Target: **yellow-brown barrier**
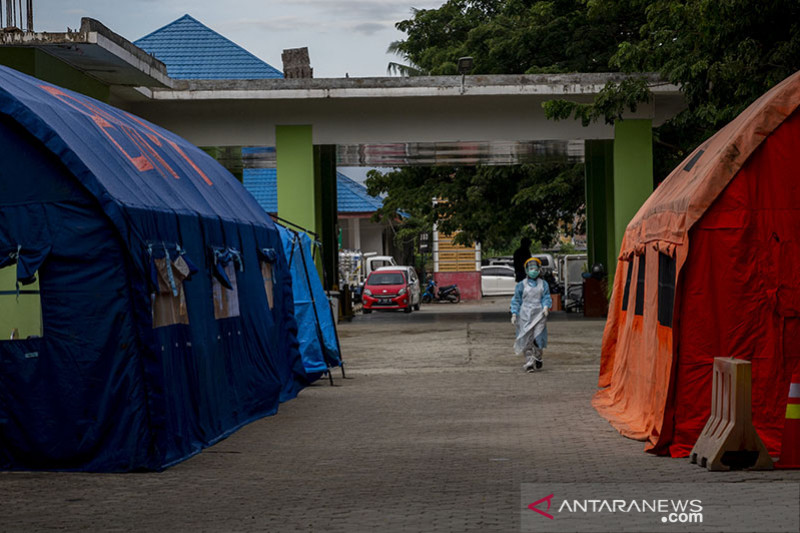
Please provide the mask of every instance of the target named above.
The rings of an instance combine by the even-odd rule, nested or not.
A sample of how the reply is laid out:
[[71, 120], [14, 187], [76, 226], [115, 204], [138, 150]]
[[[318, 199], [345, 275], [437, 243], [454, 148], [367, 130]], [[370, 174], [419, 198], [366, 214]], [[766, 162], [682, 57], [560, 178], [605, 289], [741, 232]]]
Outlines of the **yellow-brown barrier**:
[[773, 463], [764, 445], [752, 424], [751, 397], [751, 363], [743, 360], [726, 358], [714, 358], [711, 415], [690, 455], [690, 461], [713, 471], [723, 471], [740, 468], [755, 470], [773, 469]]

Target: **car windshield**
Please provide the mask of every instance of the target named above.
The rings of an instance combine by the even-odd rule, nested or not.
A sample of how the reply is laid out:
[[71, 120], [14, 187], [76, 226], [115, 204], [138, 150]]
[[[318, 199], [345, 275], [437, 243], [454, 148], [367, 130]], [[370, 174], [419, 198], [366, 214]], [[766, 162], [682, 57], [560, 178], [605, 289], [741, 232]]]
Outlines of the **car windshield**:
[[367, 285], [401, 285], [405, 283], [404, 279], [403, 274], [399, 273], [373, 273], [369, 278]]

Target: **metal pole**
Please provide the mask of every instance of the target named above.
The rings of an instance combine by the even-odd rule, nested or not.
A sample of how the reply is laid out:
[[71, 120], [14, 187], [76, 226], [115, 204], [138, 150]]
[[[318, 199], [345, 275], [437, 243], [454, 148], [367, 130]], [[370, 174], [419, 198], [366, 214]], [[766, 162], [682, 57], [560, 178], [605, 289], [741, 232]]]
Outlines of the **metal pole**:
[[28, 25], [27, 31], [32, 32], [34, 31], [33, 12], [33, 0], [27, 0], [27, 27]]

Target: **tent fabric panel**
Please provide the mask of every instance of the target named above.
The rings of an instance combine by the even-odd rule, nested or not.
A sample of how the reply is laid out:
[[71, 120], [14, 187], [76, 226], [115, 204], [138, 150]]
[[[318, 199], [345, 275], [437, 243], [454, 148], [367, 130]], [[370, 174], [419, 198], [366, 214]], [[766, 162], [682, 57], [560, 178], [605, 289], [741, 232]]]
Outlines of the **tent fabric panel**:
[[[14, 157], [5, 157], [0, 168], [0, 205], [16, 205], [30, 203], [68, 202], [72, 200], [79, 200], [85, 196], [73, 179], [64, 179], [66, 170], [60, 160], [48, 150], [43, 147], [29, 132], [5, 115], [0, 114], [0, 144], [5, 154], [14, 154]], [[32, 184], [31, 176], [36, 176], [36, 186]]]
[[311, 379], [316, 379], [330, 367], [342, 364], [340, 350], [328, 298], [321, 283], [313, 258], [311, 238], [304, 233], [297, 233], [278, 225], [285, 253], [290, 267], [294, 300], [294, 309], [297, 322], [299, 347], [306, 375]]
[[[302, 387], [305, 377], [293, 371], [300, 359], [291, 331], [286, 330], [289, 294], [284, 290], [276, 300], [274, 310], [269, 309], [258, 262], [258, 247], [277, 247], [279, 236], [274, 228], [258, 227], [192, 215], [159, 213], [155, 211], [126, 208], [126, 217], [149, 235], [157, 235], [156, 250], [161, 243], [171, 249], [178, 244], [199, 271], [183, 283], [190, 321], [188, 325], [179, 324], [153, 329], [152, 323], [143, 321], [139, 332], [149, 342], [153, 356], [148, 361], [148, 382], [152, 390], [153, 410], [161, 419], [157, 439], [163, 458], [159, 470], [181, 461], [224, 438], [248, 423], [277, 412], [279, 403], [295, 397]], [[235, 268], [240, 309], [239, 316], [222, 319], [214, 319], [211, 268], [213, 248], [229, 248], [240, 252], [243, 260], [241, 269]], [[280, 252], [276, 258], [276, 276], [286, 279], [285, 260]], [[148, 294], [151, 289], [143, 276], [138, 291]], [[150, 301], [139, 296], [137, 302]], [[140, 258], [139, 263], [146, 263], [148, 258]]]
[[304, 243], [299, 234], [278, 225], [282, 240], [284, 251], [288, 260], [291, 273], [295, 315], [298, 327], [297, 337], [304, 368], [307, 374], [319, 374], [326, 371], [328, 367], [326, 362], [322, 344], [318, 332], [318, 327], [316, 315], [312, 300], [312, 288], [309, 283], [308, 273], [303, 260], [304, 254], [307, 256], [306, 263], [310, 262], [310, 249], [305, 249]]
[[789, 77], [764, 94], [731, 122], [693, 152], [665, 179], [643, 205], [629, 224], [626, 233], [627, 247], [620, 250], [623, 254], [646, 242], [660, 241], [677, 244], [684, 243], [689, 229], [699, 220], [746, 161], [769, 135], [800, 107], [800, 71]]
[[318, 321], [322, 338], [322, 343], [328, 364], [332, 366], [341, 366], [341, 356], [331, 309], [329, 301], [313, 259], [312, 244], [310, 237], [303, 233], [300, 237], [303, 243], [303, 249], [306, 259], [306, 272], [310, 282], [316, 312], [315, 317]]
[[779, 453], [785, 415], [787, 392], [793, 369], [799, 364], [797, 354], [785, 352], [783, 340], [785, 319], [796, 312], [782, 304], [780, 295], [788, 295], [800, 289], [800, 280], [792, 274], [800, 263], [799, 235], [800, 217], [800, 153], [797, 140], [800, 136], [800, 112], [797, 112], [772, 134], [769, 141], [760, 147], [708, 212], [693, 229], [690, 237], [692, 252], [686, 264], [684, 300], [681, 312], [693, 319], [683, 321], [679, 333], [681, 351], [677, 367], [674, 413], [675, 431], [669, 450], [672, 456], [687, 456], [710, 412], [710, 383], [714, 356], [728, 356], [752, 361], [752, 387], [753, 423], [771, 454]]
[[[299, 347], [298, 336], [298, 326], [295, 316], [293, 293], [293, 280], [286, 256], [283, 250], [282, 233], [276, 230], [270, 230], [254, 225], [252, 229], [258, 250], [270, 250], [276, 255], [272, 264], [273, 287], [273, 306], [270, 311], [267, 301], [267, 322], [261, 326], [267, 328], [267, 338], [275, 339], [277, 366], [283, 386], [281, 394], [281, 402], [295, 398], [304, 383], [308, 382]], [[282, 229], [279, 225], [275, 228]]]
[[7, 469], [46, 469], [108, 471], [122, 471], [138, 468], [157, 468], [161, 458], [152, 453], [154, 435], [148, 416], [146, 385], [143, 378], [135, 328], [131, 315], [125, 253], [118, 237], [100, 213], [92, 199], [82, 204], [33, 204], [3, 208], [0, 212], [3, 246], [19, 242], [25, 247], [52, 245], [51, 252], [39, 270], [44, 336], [36, 339], [0, 342], [0, 357], [4, 362], [0, 385], [0, 419], [4, 420], [0, 434], [0, 467]]
[[[672, 362], [672, 337], [668, 330], [658, 323], [658, 250], [649, 246], [642, 249], [642, 254], [634, 257], [632, 261], [620, 261], [610, 308], [603, 339], [600, 374], [598, 383], [601, 388], [594, 396], [592, 404], [622, 435], [639, 440], [648, 440], [648, 447], [656, 444], [664, 406], [669, 390], [668, 386]], [[642, 265], [644, 269], [643, 285], [632, 282], [629, 296], [631, 300], [626, 311], [621, 311], [621, 297], [627, 275], [623, 275], [624, 269], [633, 268], [632, 279], [637, 280]], [[644, 288], [642, 315], [634, 314], [633, 304], [641, 288]]]
[[[295, 397], [306, 381], [297, 345], [288, 270], [281, 250], [276, 256], [276, 277], [282, 280], [272, 312], [267, 305], [257, 257], [259, 247], [280, 249], [276, 227], [232, 176], [204, 153], [172, 134], [114, 108], [0, 67], [0, 134], [17, 139], [32, 157], [51, 165], [32, 175], [29, 187], [48, 190], [39, 197], [20, 187], [13, 191], [24, 204], [0, 211], [0, 242], [34, 251], [56, 242], [41, 266], [45, 337], [0, 345], [0, 356], [19, 372], [1, 376], [0, 407], [17, 426], [0, 435], [13, 439], [0, 455], [0, 468], [38, 468], [98, 471], [161, 470], [220, 440], [248, 422], [277, 411], [278, 403]], [[153, 328], [150, 302], [152, 249], [181, 247], [201, 270], [185, 283], [189, 324]], [[241, 250], [246, 269], [236, 273], [241, 289], [241, 317], [215, 321], [213, 315], [207, 243]], [[53, 353], [72, 365], [61, 368], [44, 363]], [[25, 165], [10, 157], [4, 168], [24, 173]], [[29, 410], [49, 409], [48, 416], [28, 417]], [[64, 445], [53, 451], [52, 441], [63, 436]], [[2, 183], [6, 186], [14, 175], [3, 175]], [[34, 347], [39, 357], [24, 357]]]
[[[54, 153], [106, 208], [108, 203], [170, 212], [195, 213], [205, 216], [272, 226], [272, 222], [239, 182], [203, 151], [174, 134], [131, 114], [88, 97], [41, 81], [0, 65], [0, 111], [20, 124]], [[121, 221], [113, 216], [116, 226], [122, 227]]]
[[[753, 422], [771, 453], [779, 451], [789, 379], [799, 360], [795, 354], [785, 352], [783, 340], [786, 318], [799, 314], [788, 301], [800, 292], [800, 280], [789, 274], [800, 262], [800, 246], [796, 246], [800, 215], [796, 207], [800, 202], [800, 152], [796, 149], [800, 131], [800, 112], [789, 117], [754, 154], [692, 229], [686, 242], [675, 247], [677, 282], [673, 329], [657, 326], [655, 332], [645, 326], [647, 316], [657, 314], [657, 303], [646, 297], [642, 324], [621, 308], [622, 270], [629, 262], [621, 259], [604, 336], [598, 392], [592, 403], [623, 435], [647, 441], [646, 450], [683, 457], [689, 453], [709, 415], [713, 358], [728, 355], [753, 362]], [[657, 281], [657, 273], [646, 272], [646, 291]], [[637, 249], [657, 253], [658, 242]], [[676, 345], [680, 353], [672, 358]]]

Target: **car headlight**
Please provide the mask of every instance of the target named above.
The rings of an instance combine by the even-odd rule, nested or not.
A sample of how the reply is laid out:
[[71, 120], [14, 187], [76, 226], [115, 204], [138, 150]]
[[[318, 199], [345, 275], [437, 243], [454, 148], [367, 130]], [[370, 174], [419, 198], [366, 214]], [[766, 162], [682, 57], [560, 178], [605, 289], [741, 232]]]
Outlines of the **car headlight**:
[[372, 294], [371, 290], [367, 289], [364, 289], [364, 294], [370, 296], [372, 296]]
[[397, 294], [399, 295], [397, 296], [401, 296], [406, 293], [406, 289], [404, 288], [400, 289]]

